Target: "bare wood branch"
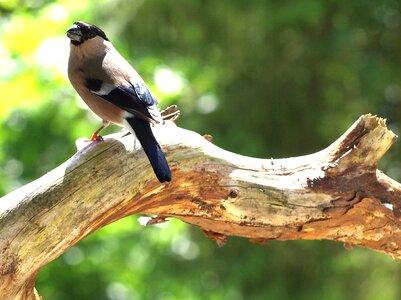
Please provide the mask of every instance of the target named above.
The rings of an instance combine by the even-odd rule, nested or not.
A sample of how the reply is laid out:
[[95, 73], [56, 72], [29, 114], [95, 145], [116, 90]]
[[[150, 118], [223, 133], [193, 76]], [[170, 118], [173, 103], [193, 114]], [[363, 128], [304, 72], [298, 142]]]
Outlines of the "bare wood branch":
[[125, 216], [139, 213], [159, 215], [161, 219], [168, 217], [175, 217], [202, 228], [208, 236], [214, 238], [222, 246], [225, 242], [225, 236], [230, 235], [245, 237], [260, 243], [266, 240], [327, 239], [370, 248], [396, 258], [401, 258], [401, 232], [400, 213], [401, 185], [388, 177], [376, 168], [379, 161], [396, 139], [396, 135], [387, 129], [384, 120], [370, 115], [363, 115], [348, 131], [329, 147], [312, 155], [282, 159], [259, 159], [242, 156], [223, 150], [196, 133], [176, 127], [173, 123], [156, 127], [154, 131], [165, 151], [173, 172], [172, 183], [161, 184], [155, 179], [148, 162], [138, 142], [131, 136], [122, 137], [121, 133], [107, 136], [103, 142], [92, 143], [81, 150], [65, 163], [37, 180], [7, 195], [0, 199], [0, 293], [4, 299], [40, 299], [34, 288], [36, 275], [43, 266], [96, 230]]

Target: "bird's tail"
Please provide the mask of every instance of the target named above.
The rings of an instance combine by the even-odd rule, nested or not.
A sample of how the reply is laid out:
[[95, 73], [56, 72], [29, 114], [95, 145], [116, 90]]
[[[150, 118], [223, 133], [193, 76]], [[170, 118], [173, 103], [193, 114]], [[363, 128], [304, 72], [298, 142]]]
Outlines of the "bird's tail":
[[126, 119], [128, 123], [132, 128], [141, 144], [147, 156], [158, 179], [161, 183], [167, 181], [171, 181], [171, 172], [165, 157], [162, 151], [160, 146], [156, 140], [151, 129], [149, 122], [148, 122], [137, 117], [132, 118], [128, 118]]

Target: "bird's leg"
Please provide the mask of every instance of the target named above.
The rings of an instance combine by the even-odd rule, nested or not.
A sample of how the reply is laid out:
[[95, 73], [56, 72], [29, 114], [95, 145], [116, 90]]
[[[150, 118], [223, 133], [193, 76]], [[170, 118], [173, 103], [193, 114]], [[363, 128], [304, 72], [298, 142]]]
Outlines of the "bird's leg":
[[94, 132], [89, 140], [86, 140], [86, 142], [91, 142], [95, 141], [99, 139], [102, 139], [100, 135], [99, 137], [99, 133], [104, 129], [110, 125], [110, 121], [103, 120], [103, 123], [101, 127]]

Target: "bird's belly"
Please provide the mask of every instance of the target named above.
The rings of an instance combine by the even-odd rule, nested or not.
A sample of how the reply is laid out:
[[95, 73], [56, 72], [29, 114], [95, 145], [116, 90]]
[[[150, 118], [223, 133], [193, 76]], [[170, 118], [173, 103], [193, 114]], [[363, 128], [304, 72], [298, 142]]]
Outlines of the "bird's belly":
[[123, 110], [116, 106], [108, 102], [100, 97], [89, 92], [84, 91], [80, 91], [79, 93], [81, 97], [92, 111], [102, 119], [113, 123], [122, 126], [124, 126], [122, 122], [123, 120]]

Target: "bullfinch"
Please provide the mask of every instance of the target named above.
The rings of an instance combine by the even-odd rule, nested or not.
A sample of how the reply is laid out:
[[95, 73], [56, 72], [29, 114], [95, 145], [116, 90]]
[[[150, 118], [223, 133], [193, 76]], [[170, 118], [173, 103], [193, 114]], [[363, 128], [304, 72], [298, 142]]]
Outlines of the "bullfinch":
[[70, 40], [70, 50], [68, 66], [68, 76], [72, 85], [91, 110], [103, 120], [103, 124], [91, 137], [91, 141], [96, 140], [101, 130], [108, 126], [110, 122], [125, 127], [138, 138], [146, 154], [157, 177], [160, 182], [171, 181], [171, 172], [165, 157], [152, 132], [151, 124], [164, 123], [161, 114], [157, 107], [157, 101], [143, 80], [130, 64], [126, 61], [114, 47], [105, 34], [99, 27], [85, 22], [76, 22], [67, 31], [67, 35]]

